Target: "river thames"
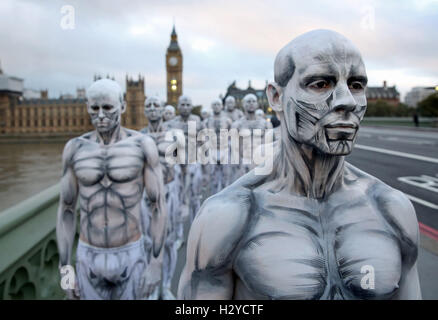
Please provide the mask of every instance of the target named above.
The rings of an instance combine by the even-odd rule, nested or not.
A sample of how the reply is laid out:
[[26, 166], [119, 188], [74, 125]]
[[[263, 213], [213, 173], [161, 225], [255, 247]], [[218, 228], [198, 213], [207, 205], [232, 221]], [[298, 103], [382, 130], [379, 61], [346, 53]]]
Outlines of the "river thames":
[[62, 165], [61, 160], [64, 143], [24, 143], [22, 144], [0, 144], [0, 212], [22, 201], [59, 182], [61, 175]]

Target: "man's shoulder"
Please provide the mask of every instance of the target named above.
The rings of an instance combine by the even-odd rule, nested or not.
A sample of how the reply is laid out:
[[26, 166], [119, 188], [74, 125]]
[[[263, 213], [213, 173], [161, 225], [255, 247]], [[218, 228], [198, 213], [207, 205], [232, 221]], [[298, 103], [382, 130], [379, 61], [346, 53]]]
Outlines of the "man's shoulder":
[[126, 134], [126, 138], [135, 137], [141, 137], [142, 135], [143, 134], [139, 131], [138, 131], [131, 129], [123, 127], [124, 128], [122, 128], [125, 134]]
[[240, 129], [242, 127], [246, 120], [247, 119], [242, 117], [238, 119], [233, 122], [232, 127], [235, 128]]
[[201, 122], [201, 119], [198, 115], [194, 114], [190, 114], [189, 119], [187, 120], [192, 121]]
[[203, 204], [192, 225], [189, 237], [189, 243], [199, 248], [197, 253], [200, 267], [213, 266], [217, 266], [232, 260], [234, 250], [244, 235], [251, 218], [251, 198], [252, 191], [241, 184], [233, 184], [207, 199]]
[[145, 128], [140, 129], [140, 133], [144, 134], [149, 132], [149, 128], [147, 127], [143, 127]]
[[418, 223], [414, 207], [408, 197], [402, 192], [392, 187], [375, 177], [347, 163], [346, 170], [346, 179], [353, 179], [357, 187], [363, 188], [366, 195], [369, 199], [383, 216], [383, 217], [399, 235], [400, 237], [409, 239], [412, 242], [416, 243], [418, 240]]
[[366, 193], [373, 199], [379, 201], [393, 201], [398, 202], [402, 201], [405, 205], [407, 200], [409, 203], [409, 201], [405, 194], [394, 188], [385, 183], [379, 179], [367, 173], [348, 163], [346, 163], [344, 175], [344, 182], [348, 183], [354, 182], [357, 187], [363, 188]]
[[76, 153], [79, 148], [84, 144], [91, 141], [90, 139], [93, 133], [94, 132], [89, 132], [80, 136], [72, 138], [68, 140], [64, 147], [62, 157], [63, 155], [63, 161], [65, 162], [69, 162], [72, 160]]
[[166, 122], [166, 124], [167, 128], [171, 129], [178, 128], [181, 126], [181, 116], [178, 115], [172, 119]]
[[92, 142], [94, 140], [92, 140], [95, 134], [95, 131], [90, 131], [79, 136], [69, 139], [65, 145], [64, 150], [64, 152], [68, 150], [68, 151], [73, 152], [78, 149], [81, 145], [88, 142]]
[[251, 170], [251, 172], [243, 176], [232, 184], [206, 200], [200, 210], [199, 219], [217, 221], [218, 217], [228, 217], [231, 223], [240, 223], [245, 221], [250, 218], [250, 209], [253, 199], [253, 186], [257, 185], [258, 181], [264, 177], [256, 176]]

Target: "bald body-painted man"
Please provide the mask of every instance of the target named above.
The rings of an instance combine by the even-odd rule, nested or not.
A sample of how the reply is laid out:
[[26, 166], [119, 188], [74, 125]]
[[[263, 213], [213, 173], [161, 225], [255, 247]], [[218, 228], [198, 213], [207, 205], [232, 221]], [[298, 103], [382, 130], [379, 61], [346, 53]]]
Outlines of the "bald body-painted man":
[[[188, 205], [190, 222], [192, 221], [200, 206], [202, 194], [202, 170], [201, 165], [196, 162], [197, 138], [197, 133], [202, 129], [202, 125], [200, 117], [192, 113], [193, 105], [190, 97], [183, 95], [179, 97], [177, 107], [179, 115], [167, 123], [166, 130], [180, 130], [184, 133], [186, 144], [185, 164], [181, 165], [183, 189], [181, 193], [182, 197], [182, 202], [186, 205]], [[193, 132], [189, 131], [189, 123], [191, 123], [195, 129]], [[195, 151], [189, 154], [189, 150], [193, 150]]]
[[405, 195], [379, 180], [347, 163], [344, 158], [352, 151], [358, 128], [366, 109], [366, 90], [367, 78], [364, 64], [358, 49], [342, 35], [329, 30], [314, 30], [298, 37], [281, 49], [276, 58], [274, 68], [275, 82], [268, 84], [267, 94], [270, 105], [280, 118], [282, 134], [279, 148], [274, 159], [273, 172], [259, 177], [252, 171], [218, 194], [205, 201], [193, 224], [189, 235], [186, 264], [179, 285], [179, 297], [185, 299], [421, 299], [417, 267], [417, 257], [419, 237], [416, 215], [412, 205]]
[[[162, 174], [159, 162], [157, 147], [152, 139], [135, 131], [121, 127], [120, 118], [126, 107], [120, 86], [113, 80], [103, 79], [93, 83], [87, 91], [87, 108], [95, 130], [73, 139], [66, 144], [63, 154], [63, 170], [56, 232], [61, 266], [70, 265], [74, 238], [76, 231], [76, 202], [79, 197], [80, 209], [79, 244], [76, 252], [77, 256], [76, 273], [78, 284], [75, 291], [67, 290], [68, 298], [95, 299], [145, 299], [159, 284], [159, 276], [153, 268], [154, 275], [147, 266], [149, 262], [159, 260], [163, 247], [166, 228], [166, 213]], [[151, 201], [151, 220], [150, 224], [152, 243], [149, 257], [144, 247], [140, 208], [143, 189]]]
[[[267, 132], [272, 136], [268, 137], [272, 143], [273, 137], [273, 133], [265, 130], [272, 129], [271, 123], [257, 116], [255, 111], [259, 110], [257, 98], [254, 94], [246, 94], [242, 100], [242, 104], [245, 111], [244, 117], [241, 118], [232, 124], [232, 128], [238, 129], [240, 137], [239, 150], [241, 161], [240, 166], [233, 166], [233, 174], [236, 178], [246, 173], [254, 167], [253, 162], [253, 151], [257, 149], [259, 145], [264, 143], [265, 139], [265, 133]], [[259, 130], [262, 135], [258, 134], [257, 130]]]
[[[163, 174], [166, 202], [168, 215], [167, 232], [164, 249], [162, 280], [162, 284], [160, 292], [155, 292], [152, 298], [160, 298], [164, 300], [171, 300], [175, 299], [170, 289], [171, 283], [176, 266], [177, 254], [177, 240], [183, 236], [181, 210], [179, 194], [180, 186], [179, 176], [180, 168], [178, 164], [171, 165], [165, 160], [166, 151], [170, 144], [165, 138], [165, 131], [163, 123], [163, 114], [164, 108], [158, 97], [151, 96], [145, 100], [144, 113], [148, 120], [148, 126], [142, 129], [141, 132], [149, 135], [157, 145]], [[149, 224], [151, 212], [149, 198], [144, 194], [144, 208], [143, 212], [145, 225]], [[149, 233], [145, 233], [145, 238], [152, 243]], [[148, 230], [147, 225], [143, 230]]]
[[[218, 192], [230, 183], [230, 167], [227, 162], [228, 152], [228, 144], [226, 145], [227, 149], [222, 150], [220, 141], [221, 129], [229, 130], [231, 128], [232, 122], [230, 118], [224, 114], [222, 101], [219, 99], [214, 99], [211, 105], [212, 115], [206, 119], [205, 128], [214, 130], [217, 138], [216, 143], [216, 151], [211, 150], [210, 157], [211, 155], [213, 164], [209, 164], [207, 172], [209, 177], [209, 181], [210, 189], [209, 187], [210, 194], [214, 194]], [[213, 144], [211, 148], [215, 148]]]
[[175, 116], [175, 109], [172, 105], [168, 105], [164, 107], [163, 118], [164, 122], [166, 122], [172, 120]]
[[244, 114], [241, 109], [236, 108], [236, 102], [234, 97], [232, 96], [228, 96], [225, 100], [225, 113], [233, 122], [243, 117], [245, 115]]

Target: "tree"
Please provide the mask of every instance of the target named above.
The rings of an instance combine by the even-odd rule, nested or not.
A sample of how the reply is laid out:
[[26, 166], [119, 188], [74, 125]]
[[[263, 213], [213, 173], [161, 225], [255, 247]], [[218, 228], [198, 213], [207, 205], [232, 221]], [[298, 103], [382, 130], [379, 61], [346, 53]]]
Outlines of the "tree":
[[430, 117], [437, 117], [438, 115], [438, 92], [429, 96], [420, 102], [418, 103], [418, 107], [417, 109], [421, 116]]
[[378, 100], [375, 102], [368, 103], [366, 114], [366, 116], [371, 117], [402, 117], [411, 116], [413, 113], [415, 111], [404, 104], [400, 103], [397, 105], [392, 105], [382, 100]]

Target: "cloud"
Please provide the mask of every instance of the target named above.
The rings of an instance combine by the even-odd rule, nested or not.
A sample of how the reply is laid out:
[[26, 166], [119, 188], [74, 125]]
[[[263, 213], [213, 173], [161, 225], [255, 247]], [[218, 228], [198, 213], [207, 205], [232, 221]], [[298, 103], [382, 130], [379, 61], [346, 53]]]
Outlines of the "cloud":
[[[419, 1], [336, 1], [328, 3], [322, 0], [294, 1], [287, 0], [270, 2], [250, 0], [198, 1], [192, 0], [148, 1], [132, 0], [128, 2], [102, 0], [92, 1], [29, 1], [1, 0], [0, 5], [0, 57], [4, 71], [24, 78], [26, 87], [37, 89], [48, 88], [50, 96], [56, 96], [63, 92], [74, 92], [77, 87], [89, 86], [95, 73], [114, 76], [124, 87], [126, 73], [134, 77], [140, 73], [146, 77], [146, 94], [157, 94], [165, 99], [165, 53], [169, 43], [172, 24], [175, 19], [180, 44], [184, 59], [184, 92], [193, 96], [194, 102], [209, 105], [233, 80], [237, 80], [239, 86], [246, 87], [248, 80], [252, 80], [253, 86], [263, 87], [266, 80], [273, 80], [273, 61], [278, 50], [299, 34], [318, 28], [332, 29], [343, 34], [352, 40], [363, 54], [371, 85], [380, 85], [384, 79], [398, 86], [404, 94], [411, 86], [424, 85], [434, 85], [438, 83], [438, 66], [436, 62], [438, 19], [438, 1], [427, 0]], [[59, 26], [62, 18], [61, 7], [69, 3], [75, 8], [75, 30], [64, 30]]]

